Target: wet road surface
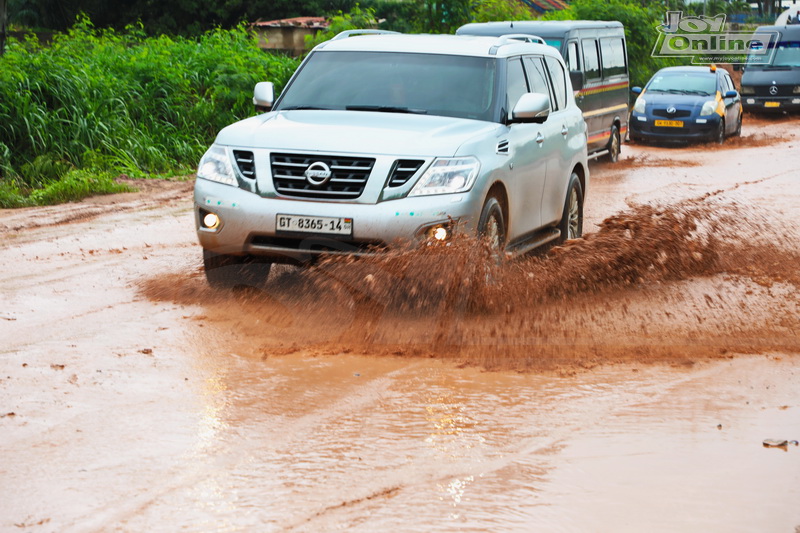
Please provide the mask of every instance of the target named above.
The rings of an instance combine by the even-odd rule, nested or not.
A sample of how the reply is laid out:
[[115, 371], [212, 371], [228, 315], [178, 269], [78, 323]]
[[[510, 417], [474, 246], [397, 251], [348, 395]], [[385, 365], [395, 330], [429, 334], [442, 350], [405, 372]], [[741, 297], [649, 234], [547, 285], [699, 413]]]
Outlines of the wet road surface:
[[[357, 295], [318, 300], [317, 311], [277, 289], [271, 296], [211, 294], [202, 282], [190, 208], [190, 185], [174, 184], [146, 198], [126, 196], [55, 208], [0, 212], [0, 295], [0, 458], [0, 530], [5, 531], [749, 531], [794, 531], [800, 524], [800, 447], [764, 448], [764, 438], [800, 439], [800, 370], [795, 255], [798, 250], [800, 120], [745, 122], [744, 137], [728, 146], [675, 148], [626, 146], [620, 166], [593, 163], [585, 232], [599, 232], [602, 220], [647, 203], [672, 205], [718, 191], [713, 199], [739, 221], [720, 233], [733, 242], [713, 266], [680, 272], [644, 269], [639, 280], [539, 302], [536, 313], [518, 301], [511, 312], [448, 315], [441, 307], [420, 318], [414, 313], [368, 316]], [[273, 273], [273, 283], [310, 284], [316, 280], [286, 267]], [[449, 320], [458, 336], [437, 337]]]

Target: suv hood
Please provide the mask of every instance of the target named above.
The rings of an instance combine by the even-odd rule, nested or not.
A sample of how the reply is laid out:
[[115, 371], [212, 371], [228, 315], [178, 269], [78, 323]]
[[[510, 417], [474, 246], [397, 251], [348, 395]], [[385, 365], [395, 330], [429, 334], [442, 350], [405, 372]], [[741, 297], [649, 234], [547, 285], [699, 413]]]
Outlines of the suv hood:
[[652, 106], [657, 107], [666, 107], [673, 106], [685, 108], [701, 107], [707, 101], [716, 99], [714, 95], [709, 96], [653, 93], [647, 92], [644, 97], [648, 108]]
[[327, 152], [373, 154], [412, 155], [416, 157], [457, 156], [457, 151], [464, 142], [479, 134], [486, 135], [505, 127], [500, 124], [448, 117], [376, 112], [346, 111], [295, 110], [271, 112], [244, 120], [224, 128], [215, 139], [217, 144], [240, 147], [265, 148], [275, 151]]

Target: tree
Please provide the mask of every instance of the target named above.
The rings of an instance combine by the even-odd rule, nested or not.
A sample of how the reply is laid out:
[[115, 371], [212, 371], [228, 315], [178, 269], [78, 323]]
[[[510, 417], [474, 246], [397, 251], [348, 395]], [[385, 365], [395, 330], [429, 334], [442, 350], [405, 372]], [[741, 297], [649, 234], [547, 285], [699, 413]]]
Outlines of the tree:
[[7, 26], [7, 5], [6, 0], [0, 0], [0, 56], [4, 55], [6, 38]]

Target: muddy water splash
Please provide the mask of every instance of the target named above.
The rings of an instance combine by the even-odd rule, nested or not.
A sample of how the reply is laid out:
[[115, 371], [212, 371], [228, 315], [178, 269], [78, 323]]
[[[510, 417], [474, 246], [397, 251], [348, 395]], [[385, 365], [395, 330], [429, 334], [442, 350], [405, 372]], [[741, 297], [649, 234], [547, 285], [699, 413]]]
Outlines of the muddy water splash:
[[719, 202], [716, 192], [668, 206], [640, 205], [604, 220], [598, 231], [534, 257], [499, 263], [483, 244], [463, 235], [447, 246], [427, 246], [365, 258], [327, 258], [308, 270], [277, 266], [266, 291], [215, 292], [208, 288], [199, 270], [190, 276], [173, 275], [144, 281], [142, 291], [148, 298], [204, 305], [209, 312], [202, 318], [236, 334], [245, 349], [261, 357], [296, 351], [327, 354], [357, 353], [446, 357], [488, 368], [571, 371], [609, 362], [666, 362], [688, 365], [700, 358], [726, 356], [738, 351], [798, 348], [797, 254], [770, 241], [769, 221], [736, 204]]

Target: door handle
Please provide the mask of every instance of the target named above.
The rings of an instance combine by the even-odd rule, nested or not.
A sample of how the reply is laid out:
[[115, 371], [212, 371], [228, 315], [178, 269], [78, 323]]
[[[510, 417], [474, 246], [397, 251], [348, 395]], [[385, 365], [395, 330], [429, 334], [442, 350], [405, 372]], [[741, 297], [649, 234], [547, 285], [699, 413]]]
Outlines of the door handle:
[[537, 132], [536, 141], [537, 143], [541, 145], [544, 141], [544, 138], [541, 132]]
[[562, 125], [561, 134], [565, 136], [567, 136], [569, 132], [569, 131], [566, 125]]

